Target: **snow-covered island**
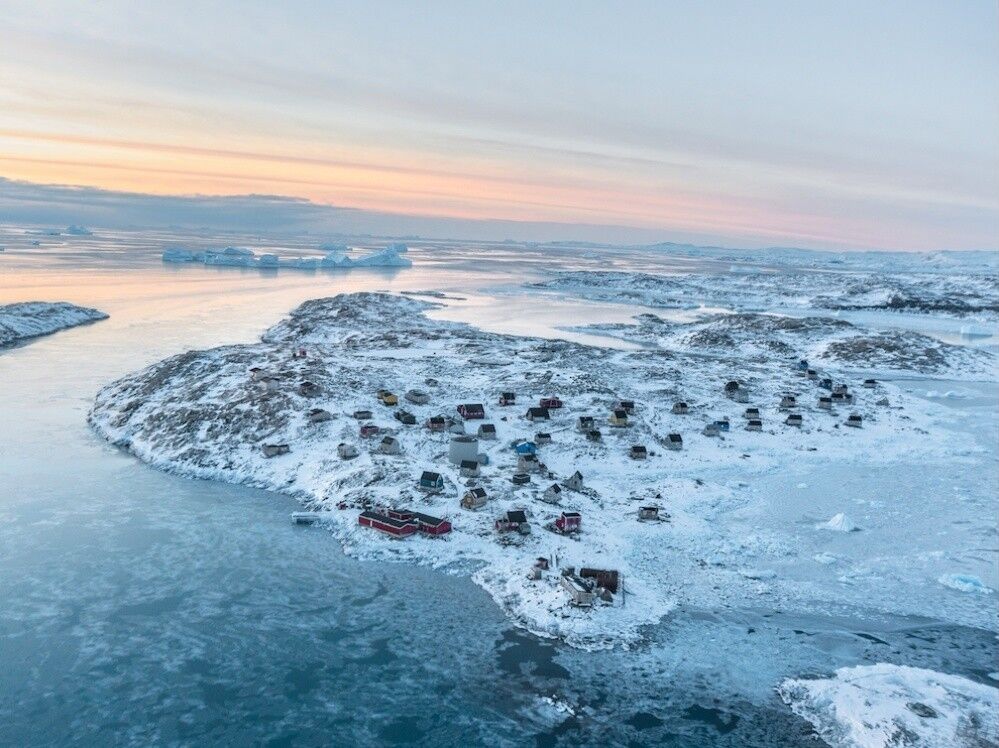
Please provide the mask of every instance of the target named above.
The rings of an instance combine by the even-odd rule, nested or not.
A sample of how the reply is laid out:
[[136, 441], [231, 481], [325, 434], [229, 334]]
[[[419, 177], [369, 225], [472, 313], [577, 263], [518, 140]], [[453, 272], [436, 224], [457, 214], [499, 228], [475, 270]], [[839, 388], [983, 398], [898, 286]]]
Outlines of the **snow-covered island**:
[[78, 306], [67, 302], [22, 302], [0, 306], [0, 348], [12, 346], [24, 340], [53, 333], [65, 329], [108, 318], [107, 314], [96, 309]]
[[[750, 566], [758, 542], [772, 550], [776, 540], [732, 535], [723, 518], [746, 501], [740, 485], [792, 462], [817, 466], [850, 460], [958, 459], [971, 448], [947, 438], [943, 408], [857, 373], [871, 369], [867, 345], [843, 345], [863, 332], [832, 320], [806, 318], [784, 326], [771, 315], [739, 314], [720, 328], [717, 320], [692, 323], [687, 333], [670, 327], [671, 343], [631, 351], [496, 334], [426, 315], [441, 304], [386, 294], [356, 293], [305, 302], [262, 336], [261, 342], [179, 354], [106, 386], [98, 394], [89, 418], [96, 431], [154, 466], [185, 475], [264, 487], [298, 497], [354, 556], [423, 563], [472, 576], [520, 626], [584, 648], [637, 642], [643, 625], [658, 621], [682, 601], [711, 604], [723, 597], [752, 599], [764, 588], [779, 596], [797, 594], [766, 570]], [[399, 540], [358, 522], [369, 509], [386, 516], [402, 510], [447, 520], [454, 529], [443, 537], [417, 531]], [[948, 371], [985, 370], [989, 354], [946, 348], [939, 352]], [[884, 363], [897, 370], [907, 358], [917, 370], [926, 361], [901, 333]], [[601, 580], [617, 591], [574, 588], [582, 568], [618, 572]], [[870, 593], [861, 586], [829, 589], [828, 598], [836, 602]], [[897, 604], [920, 613], [922, 601], [908, 597]]]

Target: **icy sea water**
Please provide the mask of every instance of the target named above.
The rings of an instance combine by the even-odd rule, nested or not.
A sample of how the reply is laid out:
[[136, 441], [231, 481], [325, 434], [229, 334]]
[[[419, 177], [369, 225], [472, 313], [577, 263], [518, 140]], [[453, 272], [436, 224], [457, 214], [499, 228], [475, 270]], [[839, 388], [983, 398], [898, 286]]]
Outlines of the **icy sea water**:
[[[824, 618], [771, 610], [684, 611], [649, 632], [649, 641], [637, 650], [584, 653], [533, 637], [511, 627], [489, 598], [466, 579], [400, 565], [370, 564], [346, 558], [322, 529], [293, 527], [287, 518], [295, 503], [276, 494], [164, 475], [99, 441], [84, 421], [94, 392], [107, 380], [186, 348], [249, 341], [304, 299], [345, 290], [442, 288], [459, 295], [486, 278], [444, 258], [432, 277], [415, 272], [356, 271], [333, 278], [294, 273], [271, 277], [229, 269], [138, 267], [122, 271], [31, 268], [1, 277], [0, 300], [63, 299], [100, 306], [113, 316], [105, 322], [64, 332], [0, 354], [0, 638], [0, 745], [554, 745], [791, 746], [815, 744], [807, 724], [792, 715], [772, 693], [781, 678], [884, 660], [984, 678], [996, 656], [995, 636], [988, 632], [908, 619]], [[548, 333], [569, 322], [624, 320], [630, 312], [607, 305], [531, 305], [535, 328], [516, 332]], [[499, 329], [510, 321], [509, 301], [479, 293], [446, 314]]]

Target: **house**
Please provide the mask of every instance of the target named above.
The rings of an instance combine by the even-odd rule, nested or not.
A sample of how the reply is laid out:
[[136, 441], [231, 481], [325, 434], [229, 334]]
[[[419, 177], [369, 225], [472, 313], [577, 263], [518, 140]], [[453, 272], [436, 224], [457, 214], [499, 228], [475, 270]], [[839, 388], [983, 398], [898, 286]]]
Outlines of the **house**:
[[683, 443], [682, 436], [678, 433], [671, 433], [667, 435], [666, 442], [666, 448], [672, 451], [679, 451], [683, 449]]
[[510, 406], [516, 404], [516, 396], [514, 392], [504, 392], [499, 395], [498, 404], [501, 406]]
[[497, 436], [495, 424], [487, 423], [480, 424], [477, 430], [477, 435], [479, 439], [494, 440]]
[[358, 431], [361, 438], [371, 438], [380, 433], [380, 428], [374, 424], [363, 424]]
[[443, 490], [444, 482], [442, 476], [436, 472], [428, 471], [423, 471], [418, 482], [418, 488], [423, 491], [432, 493]]
[[761, 417], [760, 411], [758, 407], [751, 407], [744, 410], [744, 418], [748, 420], [757, 419]]
[[703, 430], [703, 435], [710, 437], [716, 437], [720, 436], [721, 430], [717, 423], [710, 423], [706, 424]]
[[873, 379], [864, 379], [862, 386], [868, 389], [873, 389], [877, 387], [877, 380]]
[[373, 415], [372, 411], [368, 410], [357, 410], [352, 413], [352, 417], [357, 420], [367, 420], [372, 419]]
[[549, 503], [558, 503], [562, 494], [562, 488], [556, 483], [552, 483], [544, 492], [541, 499]]
[[452, 525], [448, 520], [417, 512], [411, 513], [412, 519], [416, 521], [418, 531], [424, 535], [439, 536], [447, 534], [453, 530]]
[[832, 392], [834, 395], [839, 394], [844, 394], [844, 395], [848, 393], [848, 386], [842, 383], [838, 383], [832, 386]]
[[847, 420], [845, 425], [851, 427], [858, 428], [862, 428], [862, 417], [858, 414], [855, 413], [848, 416]]
[[785, 421], [786, 424], [793, 427], [801, 427], [803, 423], [802, 415], [795, 413], [793, 413], [788, 415]]
[[379, 390], [377, 393], [377, 397], [384, 406], [396, 406], [398, 403], [398, 396], [391, 392], [386, 390]]
[[814, 369], [809, 368], [806, 372], [806, 377], [810, 380], [816, 380], [818, 377], [818, 372]]
[[806, 359], [802, 359], [798, 361], [797, 367], [798, 371], [802, 372], [806, 372], [809, 368], [809, 363]]
[[594, 428], [594, 418], [591, 416], [580, 416], [577, 421], [577, 428], [580, 432], [585, 433]]
[[381, 513], [369, 510], [361, 512], [358, 518], [358, 523], [362, 526], [371, 528], [397, 538], [407, 537], [417, 532], [419, 527], [415, 519], [397, 519]]
[[730, 423], [728, 418], [723, 418], [715, 421], [715, 423], [718, 427], [721, 432], [728, 432], [730, 429]]
[[523, 441], [519, 441], [514, 444], [514, 450], [518, 455], [531, 454], [535, 454], [537, 451], [537, 446], [534, 442], [525, 440]]
[[817, 407], [821, 409], [831, 410], [833, 402], [832, 398], [828, 396], [819, 396], [817, 403]]
[[554, 523], [556, 530], [564, 534], [581, 531], [581, 513], [573, 511], [563, 511]]
[[470, 510], [477, 510], [486, 504], [488, 498], [485, 489], [480, 487], [475, 487], [466, 491], [461, 500], [461, 507]]
[[416, 404], [427, 404], [430, 398], [428, 393], [424, 391], [415, 389], [410, 389], [405, 393], [404, 398], [409, 402]]
[[539, 446], [543, 446], [548, 445], [552, 443], [552, 438], [550, 433], [546, 432], [539, 432], [535, 434], [535, 443]]
[[398, 455], [402, 453], [402, 446], [397, 438], [390, 436], [385, 436], [381, 441], [378, 448], [381, 454], [390, 455]]
[[792, 395], [783, 395], [779, 403], [779, 410], [789, 410], [797, 407], [796, 397]]
[[481, 419], [485, 419], [485, 413], [483, 405], [478, 403], [458, 404], [457, 409], [458, 413], [466, 420]]
[[553, 397], [544, 397], [539, 400], [539, 407], [546, 409], [558, 409], [563, 407], [563, 402], [557, 397], [551, 396]]
[[415, 415], [407, 410], [399, 409], [392, 415], [395, 419], [404, 425], [416, 425], [417, 421]]
[[638, 517], [639, 521], [659, 521], [659, 507], [655, 506], [644, 506], [639, 509]]
[[517, 470], [519, 472], [533, 472], [539, 470], [539, 460], [535, 454], [523, 454], [518, 455]]
[[337, 449], [338, 456], [342, 459], [347, 460], [357, 457], [359, 453], [357, 448], [351, 444], [341, 442], [338, 444]]
[[618, 400], [613, 404], [612, 409], [615, 410], [622, 410], [631, 415], [635, 409], [635, 402], [631, 400]]
[[823, 389], [832, 390], [833, 382], [831, 378], [824, 378], [819, 381], [818, 386]]
[[550, 413], [548, 408], [544, 407], [530, 407], [525, 415], [525, 418], [530, 421], [546, 421], [550, 419]]
[[628, 412], [622, 409], [613, 410], [608, 420], [611, 426], [621, 428], [628, 426]]
[[741, 385], [738, 381], [732, 380], [725, 384], [723, 389], [725, 396], [730, 398], [734, 398], [735, 394], [741, 389]]
[[578, 491], [582, 491], [584, 486], [583, 475], [577, 470], [570, 477], [563, 481], [563, 485], [570, 490]]
[[615, 570], [606, 570], [587, 568], [581, 568], [579, 572], [579, 577], [583, 579], [593, 579], [599, 587], [606, 589], [612, 593], [617, 594], [620, 582], [620, 574]]
[[538, 557], [534, 565], [538, 569], [544, 571], [548, 570], [550, 566], [549, 558], [543, 557]]
[[480, 476], [480, 463], [476, 460], [461, 460], [459, 467], [460, 476], [468, 478]]
[[292, 359], [303, 359], [307, 357], [307, 352], [305, 348], [296, 348], [298, 349], [293, 349], [292, 354]]
[[643, 445], [633, 445], [629, 451], [629, 458], [637, 460], [642, 460], [647, 458], [648, 454], [646, 447]]
[[260, 367], [253, 367], [249, 369], [249, 371], [252, 381], [260, 381], [267, 375], [264, 369]]
[[748, 431], [761, 432], [763, 428], [762, 420], [756, 419], [751, 419], [746, 423], [745, 430]]
[[602, 440], [602, 433], [597, 429], [592, 429], [586, 433], [586, 437], [588, 441], [594, 442], [598, 442]]
[[505, 532], [514, 531], [523, 534], [530, 534], [530, 527], [524, 510], [510, 510], [495, 521], [495, 527], [498, 532]]
[[443, 416], [431, 416], [425, 423], [426, 427], [432, 432], [441, 432], [446, 431], [448, 426], [447, 419]]
[[831, 396], [834, 404], [854, 404], [855, 400], [855, 396], [851, 393], [847, 392], [834, 392]]
[[261, 448], [263, 455], [267, 458], [271, 458], [289, 453], [291, 447], [287, 444], [264, 444]]
[[318, 408], [314, 408], [309, 411], [308, 418], [309, 423], [315, 424], [332, 420], [332, 414], [326, 410]]
[[515, 485], [526, 485], [531, 482], [530, 475], [522, 472], [519, 472], [514, 474], [511, 478], [511, 482]]
[[306, 379], [299, 384], [298, 389], [299, 394], [306, 397], [315, 397], [322, 394], [322, 388], [317, 384]]
[[593, 583], [576, 577], [571, 575], [565, 575], [561, 577], [560, 584], [566, 590], [569, 595], [571, 604], [577, 607], [591, 607], [596, 597], [593, 588]]
[[681, 415], [685, 415], [689, 413], [689, 407], [687, 403], [683, 401], [678, 401], [673, 404], [672, 409], [673, 414]]

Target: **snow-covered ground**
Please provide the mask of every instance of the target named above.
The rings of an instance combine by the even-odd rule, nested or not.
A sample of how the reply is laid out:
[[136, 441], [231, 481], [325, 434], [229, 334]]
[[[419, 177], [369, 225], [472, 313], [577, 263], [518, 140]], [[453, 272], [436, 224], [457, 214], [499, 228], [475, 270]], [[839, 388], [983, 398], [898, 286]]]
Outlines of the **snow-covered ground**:
[[741, 311], [784, 309], [802, 312], [811, 310], [854, 311], [869, 310], [937, 314], [994, 325], [999, 319], [999, 273], [994, 269], [981, 272], [951, 268], [920, 272], [890, 272], [872, 269], [843, 269], [837, 266], [782, 269], [743, 264], [730, 267], [724, 272], [702, 272], [680, 275], [666, 275], [612, 271], [589, 271], [561, 272], [531, 285], [537, 289], [571, 294], [602, 301], [623, 301], [667, 309], [696, 309], [702, 306], [720, 306]]
[[[845, 578], [842, 572], [787, 584], [775, 568], [794, 568], [796, 560], [838, 569], [857, 553], [864, 580], [893, 579], [892, 593], [877, 601], [880, 609], [996, 628], [985, 591], [959, 592], [934, 580], [940, 573], [963, 574], [951, 565], [935, 573], [929, 594], [911, 594], [913, 578], [904, 573], [910, 542], [903, 534], [878, 534], [878, 541], [893, 545], [874, 555], [864, 546], [865, 522], [837, 516], [847, 506], [819, 518], [833, 533], [811, 521], [808, 533], [861, 538], [852, 544], [847, 537], [836, 545], [828, 563], [812, 561], [820, 554], [778, 524], [749, 531], [727, 520], [773, 500], [748, 487], [793, 469], [824, 471], [832, 464], [868, 465], [884, 471], [897, 464], [944, 462], [955, 467], [982, 461], [982, 448], [962, 438], [946, 405], [917, 398], [891, 382], [861, 389], [861, 373], [872, 369], [921, 374], [944, 370], [951, 377], [975, 378], [990, 370], [992, 354], [953, 347], [924, 352], [925, 340], [879, 332], [875, 345], [871, 333], [835, 320], [783, 318], [752, 313], [678, 324], [643, 317], [637, 325], [606, 329], [650, 344], [633, 351], [490, 333], [459, 323], [431, 319], [425, 314], [440, 304], [369, 292], [307, 302], [264, 334], [260, 343], [182, 353], [102, 388], [89, 417], [97, 431], [155, 466], [196, 477], [262, 486], [301, 498], [310, 508], [327, 512], [327, 525], [350, 554], [436, 566], [471, 575], [522, 627], [592, 649], [641, 640], [642, 626], [661, 619], [680, 602], [706, 606], [754, 603], [871, 606], [871, 586]], [[430, 415], [456, 416], [457, 403], [482, 402], [499, 438], [477, 445], [489, 457], [478, 478], [463, 478], [447, 459], [451, 434], [430, 432], [422, 425]], [[450, 518], [455, 531], [445, 539], [415, 537], [397, 542], [356, 524], [363, 506], [400, 506]], [[570, 606], [555, 566], [593, 567], [621, 571], [626, 592], [611, 603], [584, 610]], [[823, 375], [848, 384], [858, 401], [831, 410], [817, 408], [817, 397], [829, 393], [796, 369], [797, 358], [812, 357]], [[533, 474], [530, 485], [516, 488], [509, 480], [516, 469], [515, 439], [533, 439], [536, 431], [550, 432], [553, 443], [538, 448], [542, 472]], [[525, 508], [535, 531], [528, 535], [496, 534], [493, 521], [508, 509]], [[542, 397], [560, 396], [566, 407], [552, 411], [552, 421], [531, 424], [524, 412]], [[547, 528], [563, 509], [582, 512], [582, 533], [575, 539]], [[490, 502], [477, 512], [459, 509], [467, 484], [486, 488]], [[613, 403], [621, 398], [636, 401], [628, 427], [614, 427], [607, 422]], [[372, 439], [359, 439], [355, 410], [370, 409], [383, 433]], [[446, 480], [440, 494], [424, 495], [415, 484], [424, 469], [439, 472]], [[580, 470], [584, 490], [563, 489], [553, 504], [544, 491]], [[783, 394], [795, 394], [801, 429], [784, 424], [787, 413], [777, 408]], [[746, 404], [723, 395], [724, 383], [739, 378], [751, 393]], [[593, 415], [601, 442], [590, 441], [576, 428], [578, 416]], [[638, 522], [638, 507], [658, 504], [668, 522]], [[732, 427], [718, 438], [701, 434], [706, 423], [728, 416]], [[401, 441], [402, 455], [381, 455], [377, 448], [384, 434]], [[762, 431], [746, 431], [743, 410], [760, 407]], [[539, 555], [553, 560], [553, 570], [529, 580], [528, 573]], [[401, 397], [411, 387], [428, 392], [430, 402], [412, 405]], [[382, 387], [400, 396], [398, 409], [383, 406], [375, 396]], [[290, 454], [265, 459], [262, 444], [289, 444]], [[404, 426], [392, 414], [401, 407], [415, 414], [418, 425]], [[361, 453], [344, 461], [337, 454], [337, 443], [353, 444]], [[331, 421], [309, 423], [310, 409], [327, 409]], [[498, 407], [499, 393], [517, 393], [517, 406]], [[666, 450], [667, 434], [679, 433], [683, 451]], [[847, 414], [863, 416], [863, 428], [844, 428]], [[680, 399], [690, 404], [690, 414], [673, 414], [670, 407]], [[299, 384], [309, 380], [319, 386], [312, 396], [299, 394]], [[953, 606], [949, 595], [968, 594], [975, 603]], [[650, 451], [646, 460], [628, 456], [636, 444]], [[270, 382], [254, 381], [249, 369], [258, 367]]]
[[779, 694], [795, 713], [809, 721], [823, 741], [834, 748], [882, 748], [964, 746], [993, 746], [999, 744], [999, 690], [964, 678], [923, 669], [881, 663], [840, 669], [830, 678], [808, 679], [788, 679], [779, 687]]
[[65, 302], [22, 302], [0, 306], [0, 348], [11, 346], [30, 338], [46, 335], [68, 328], [107, 318], [107, 314], [96, 309], [78, 306]]

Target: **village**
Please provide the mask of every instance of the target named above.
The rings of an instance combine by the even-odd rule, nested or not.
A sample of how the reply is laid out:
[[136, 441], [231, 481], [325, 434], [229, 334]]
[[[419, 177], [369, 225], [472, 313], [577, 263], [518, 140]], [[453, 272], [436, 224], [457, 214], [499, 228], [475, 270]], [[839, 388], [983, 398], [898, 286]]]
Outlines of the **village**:
[[[639, 637], [641, 627], [666, 615], [683, 598], [687, 575], [735, 577], [733, 584], [761, 588], [752, 573], [739, 573], [740, 557], [747, 558], [746, 539], [726, 537], [723, 517], [752, 475], [777, 470], [788, 461], [841, 459], [860, 450], [890, 458], [908, 452], [915, 436], [929, 425], [897, 391], [868, 376], [824, 368], [792, 355], [775, 356], [768, 370], [741, 365], [737, 350], [727, 363], [663, 351], [602, 349], [559, 341], [497, 335], [425, 316], [437, 304], [384, 294], [356, 294], [308, 302], [264, 335], [262, 343], [180, 355], [109, 386], [99, 396], [90, 421], [111, 439], [156, 465], [182, 473], [268, 487], [299, 497], [305, 506], [293, 521], [328, 528], [354, 556], [420, 563], [471, 575], [521, 626], [584, 647], [610, 646]], [[667, 557], [673, 572], [662, 574]]]

